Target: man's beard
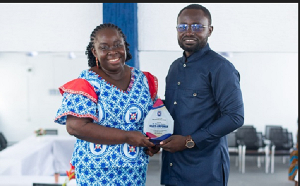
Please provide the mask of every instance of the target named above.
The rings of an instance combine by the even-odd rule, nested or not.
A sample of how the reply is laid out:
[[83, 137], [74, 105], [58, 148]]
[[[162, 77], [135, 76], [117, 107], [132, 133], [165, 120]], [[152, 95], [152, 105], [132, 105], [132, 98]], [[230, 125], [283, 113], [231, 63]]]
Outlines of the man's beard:
[[179, 45], [184, 51], [192, 53], [196, 52], [203, 48], [206, 44], [207, 43], [207, 39], [205, 40], [197, 43], [197, 44], [193, 46], [188, 46], [181, 44], [183, 43], [178, 40], [178, 43]]

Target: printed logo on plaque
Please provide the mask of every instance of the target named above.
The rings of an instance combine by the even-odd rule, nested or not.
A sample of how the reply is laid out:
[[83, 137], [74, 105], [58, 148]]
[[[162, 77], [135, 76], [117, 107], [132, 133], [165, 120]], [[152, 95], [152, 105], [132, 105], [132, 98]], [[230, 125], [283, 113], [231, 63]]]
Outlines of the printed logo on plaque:
[[150, 141], [154, 143], [155, 144], [159, 144], [159, 142], [169, 137], [173, 134], [174, 122], [174, 121], [172, 117], [168, 111], [160, 98], [159, 97], [155, 103], [154, 103], [153, 107], [149, 112], [146, 117], [144, 121], [144, 133], [149, 137]]

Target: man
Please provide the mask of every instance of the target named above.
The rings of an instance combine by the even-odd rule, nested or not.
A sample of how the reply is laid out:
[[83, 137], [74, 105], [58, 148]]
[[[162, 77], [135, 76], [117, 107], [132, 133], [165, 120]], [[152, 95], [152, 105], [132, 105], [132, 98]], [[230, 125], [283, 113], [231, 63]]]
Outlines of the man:
[[244, 122], [244, 107], [239, 83], [240, 79], [239, 73], [229, 61], [217, 53], [211, 50], [207, 42], [212, 33], [211, 18], [210, 12], [203, 6], [196, 4], [192, 4], [180, 10], [177, 20], [177, 26], [178, 44], [184, 50], [183, 56], [174, 61], [171, 65], [166, 80], [165, 103], [166, 107], [174, 119], [174, 132], [172, 136], [160, 143], [163, 149], [162, 156], [161, 184], [165, 185], [190, 186], [220, 186], [227, 185], [229, 173], [229, 156], [226, 135], [242, 126]]

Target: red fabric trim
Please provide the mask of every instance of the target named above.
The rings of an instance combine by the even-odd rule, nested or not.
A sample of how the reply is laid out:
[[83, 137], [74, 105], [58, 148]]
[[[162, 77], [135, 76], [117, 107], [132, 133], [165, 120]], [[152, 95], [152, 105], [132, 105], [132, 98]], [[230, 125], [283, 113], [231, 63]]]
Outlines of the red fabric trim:
[[154, 100], [157, 94], [158, 88], [158, 81], [157, 77], [153, 75], [149, 72], [147, 72], [143, 71], [143, 72], [147, 78], [148, 79], [149, 89], [151, 95], [151, 99]]
[[68, 179], [70, 182], [71, 179], [75, 179], [75, 166], [73, 166], [70, 162], [70, 170], [68, 171], [66, 171], [67, 177], [68, 175]]
[[94, 92], [94, 88], [87, 80], [79, 78], [68, 82], [60, 87], [59, 88], [60, 93], [63, 95], [64, 91], [65, 92], [76, 94], [80, 94], [85, 96], [89, 98], [94, 102], [97, 103], [98, 99], [98, 97], [95, 91]]
[[56, 120], [64, 116], [69, 115], [70, 115], [82, 118], [91, 118], [95, 121], [98, 122], [98, 118], [90, 114], [86, 114], [82, 115], [72, 112], [67, 112], [65, 113], [64, 113], [56, 117], [54, 120]]

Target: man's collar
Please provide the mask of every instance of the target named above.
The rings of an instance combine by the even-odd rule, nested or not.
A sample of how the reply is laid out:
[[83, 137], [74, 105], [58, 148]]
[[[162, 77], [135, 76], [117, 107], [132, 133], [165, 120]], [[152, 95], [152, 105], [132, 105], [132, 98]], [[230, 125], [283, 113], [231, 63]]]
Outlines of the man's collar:
[[206, 51], [210, 50], [209, 44], [207, 43], [203, 48], [195, 52], [191, 55], [188, 57], [186, 57], [185, 52], [184, 50], [183, 53], [184, 61], [193, 61], [193, 60], [198, 58], [202, 56]]

